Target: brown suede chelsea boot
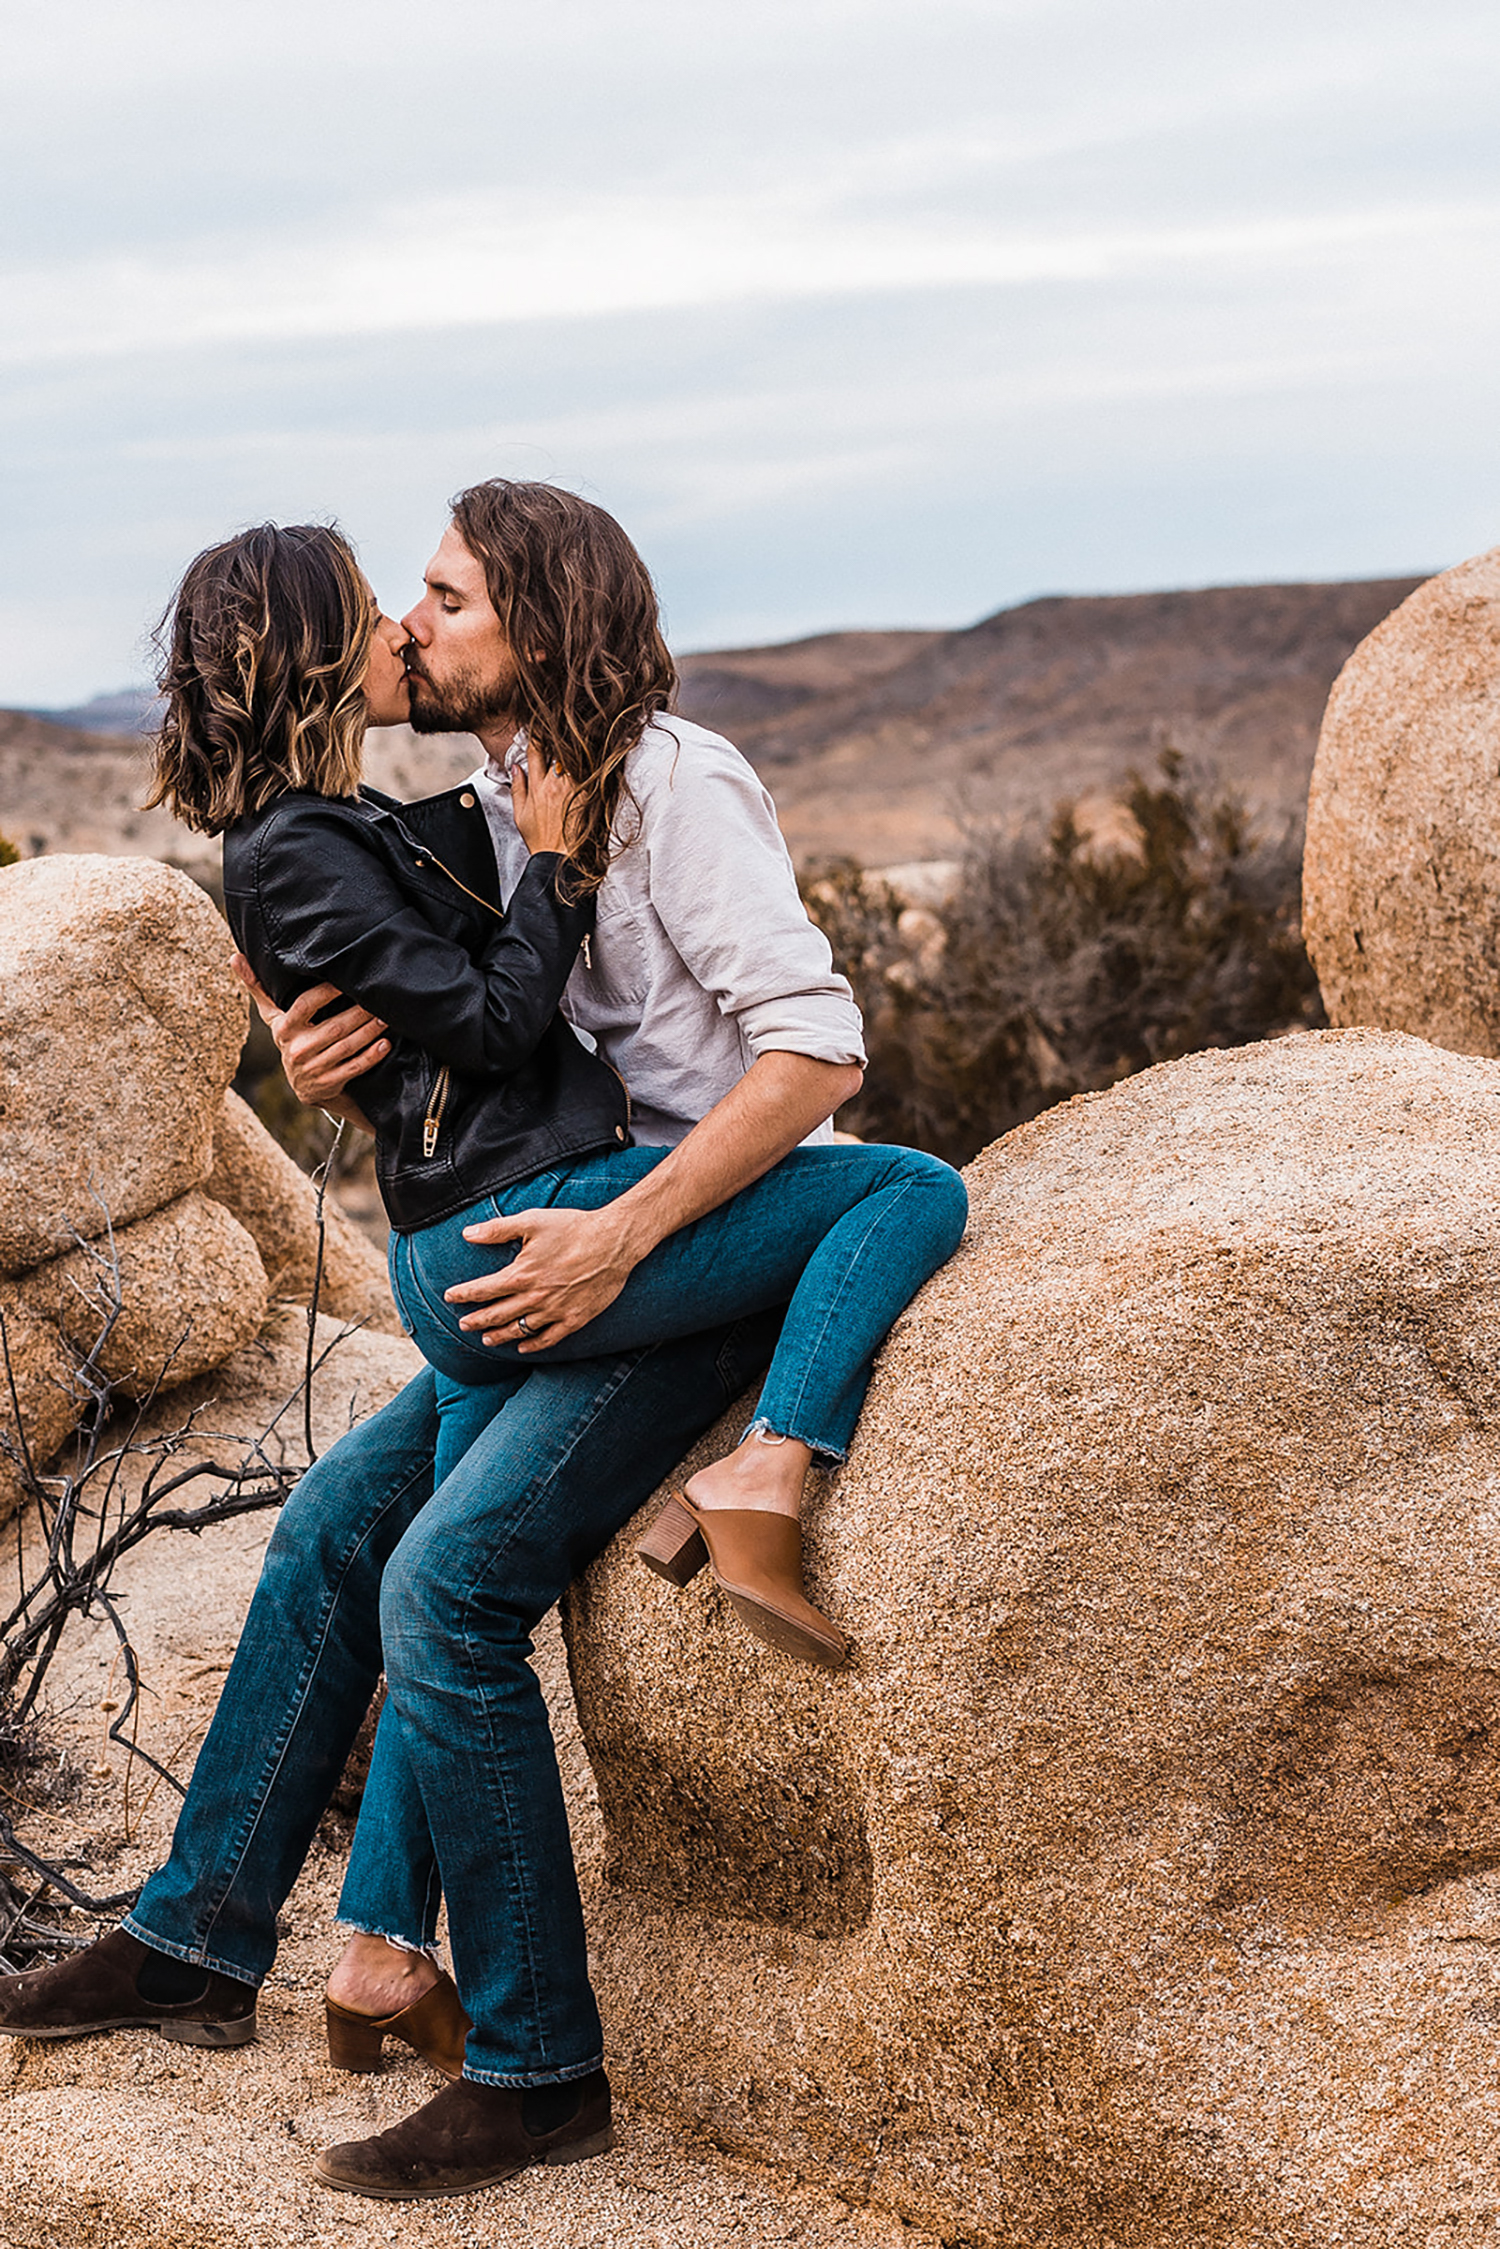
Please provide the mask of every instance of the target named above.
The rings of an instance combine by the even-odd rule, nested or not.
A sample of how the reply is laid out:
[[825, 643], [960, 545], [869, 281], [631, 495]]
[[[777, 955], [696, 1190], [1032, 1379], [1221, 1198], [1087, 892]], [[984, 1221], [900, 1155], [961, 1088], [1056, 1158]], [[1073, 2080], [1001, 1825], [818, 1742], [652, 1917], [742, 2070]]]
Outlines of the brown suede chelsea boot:
[[504, 2181], [532, 2164], [563, 2165], [606, 2152], [613, 2145], [610, 2087], [602, 2069], [572, 2083], [531, 2088], [498, 2087], [465, 2078], [451, 2082], [408, 2118], [377, 2136], [324, 2149], [315, 2162], [314, 2175], [324, 2186], [380, 2199], [411, 2200], [462, 2194]]
[[168, 2040], [205, 2047], [238, 2047], [256, 2036], [256, 1987], [161, 1954], [123, 1930], [117, 1930], [60, 1963], [0, 1978], [0, 2034], [43, 2039], [60, 2039], [133, 2027], [152, 2027]]

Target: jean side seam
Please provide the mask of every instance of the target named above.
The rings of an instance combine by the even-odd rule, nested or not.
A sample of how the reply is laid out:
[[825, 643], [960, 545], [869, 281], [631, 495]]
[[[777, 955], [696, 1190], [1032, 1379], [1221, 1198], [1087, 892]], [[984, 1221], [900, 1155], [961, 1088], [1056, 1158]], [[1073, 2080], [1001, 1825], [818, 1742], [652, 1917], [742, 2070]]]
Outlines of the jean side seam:
[[[894, 1216], [901, 1200], [906, 1198], [917, 1184], [909, 1178], [897, 1184], [891, 1205], [872, 1219], [854, 1252], [847, 1262], [844, 1274], [828, 1304], [816, 1337], [804, 1353], [802, 1369], [788, 1409], [788, 1418], [800, 1418], [804, 1408], [808, 1368], [822, 1347], [838, 1308], [854, 1284], [854, 1267], [863, 1256], [870, 1241]], [[843, 1456], [840, 1448], [820, 1443], [811, 1448], [839, 1458]], [[774, 1358], [767, 1380], [774, 1378], [775, 1364]], [[891, 1192], [888, 1188], [881, 1190], [882, 1195]]]
[[[526, 1510], [513, 1515], [505, 1544], [527, 1528], [541, 1512], [547, 1492], [569, 1462], [582, 1439], [646, 1355], [639, 1352], [617, 1370], [606, 1388], [596, 1393], [567, 1435], [566, 1445], [548, 1467], [543, 1478], [530, 1489]], [[516, 1845], [521, 1835], [501, 1747], [496, 1737], [489, 1697], [481, 1693], [488, 1766], [501, 1796], [505, 1830], [514, 1864], [522, 1858]], [[531, 2027], [539, 2051], [546, 2045], [538, 1954], [538, 1933], [530, 1914], [519, 1909], [524, 1901], [517, 1895], [517, 1925], [523, 1941]], [[542, 2075], [473, 2073], [482, 2081], [499, 2084], [562, 2081], [557, 2069], [544, 2063]], [[464, 1610], [473, 1610], [475, 1592], [491, 1577], [500, 1548], [495, 1547], [461, 1592]], [[472, 1634], [465, 1632], [461, 1641], [464, 1664], [474, 1687], [482, 1690], [486, 1682], [485, 1666], [476, 1663]], [[525, 1887], [513, 1884], [513, 1893]]]
[[203, 1942], [207, 1942], [226, 1906], [285, 1763], [287, 1752], [304, 1715], [312, 1682], [325, 1653], [332, 1622], [351, 1571], [377, 1527], [425, 1472], [420, 1468], [391, 1491], [345, 1555], [319, 1620], [317, 1638], [290, 1701], [287, 1722], [275, 1740], [258, 1792], [251, 1800], [253, 1808], [248, 1825], [237, 1839], [227, 1877], [202, 1925]]

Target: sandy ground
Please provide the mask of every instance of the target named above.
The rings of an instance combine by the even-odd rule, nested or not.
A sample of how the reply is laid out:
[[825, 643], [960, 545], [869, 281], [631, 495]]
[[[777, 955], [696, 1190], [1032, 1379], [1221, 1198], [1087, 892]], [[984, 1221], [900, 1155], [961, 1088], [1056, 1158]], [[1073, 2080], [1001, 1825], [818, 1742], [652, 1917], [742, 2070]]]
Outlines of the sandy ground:
[[[663, 2116], [619, 2107], [615, 2152], [581, 2165], [530, 2172], [505, 2186], [438, 2203], [390, 2206], [330, 2193], [311, 2182], [310, 2159], [319, 2146], [383, 2127], [426, 2099], [440, 2081], [403, 2048], [380, 2078], [355, 2078], [330, 2068], [322, 2044], [320, 1990], [341, 1942], [331, 1922], [343, 1865], [336, 1845], [319, 1843], [287, 1908], [277, 1965], [261, 1996], [259, 2040], [240, 2052], [214, 2053], [169, 2044], [147, 2030], [55, 2044], [0, 2039], [0, 2245], [18, 2249], [286, 2249], [338, 2244], [418, 2244], [449, 2249], [545, 2243], [551, 2249], [716, 2249], [719, 2244], [881, 2249], [930, 2241], [890, 2216], [855, 2208], [775, 2171], [726, 2156]], [[139, 1740], [185, 1776], [214, 1706], [272, 1521], [262, 1514], [195, 1537], [162, 1532], [125, 1560], [115, 1575], [145, 1683]], [[108, 1625], [87, 1620], [72, 1626], [49, 1676], [52, 1738], [81, 1776], [73, 1800], [22, 1825], [25, 1838], [49, 1853], [87, 1862], [79, 1879], [99, 1893], [135, 1882], [161, 1857], [176, 1809], [171, 1792], [105, 1738], [119, 1695], [119, 1665]], [[164, 1404], [163, 1423], [196, 1401], [206, 1426], [241, 1431], [263, 1424], [297, 1378], [300, 1321], [281, 1313], [263, 1341], [212, 1378]], [[340, 1345], [317, 1387], [316, 1437], [321, 1446], [403, 1381], [414, 1357], [401, 1339], [364, 1335]], [[589, 1789], [554, 1619], [537, 1648], [581, 1828], [590, 1825]], [[591, 1856], [598, 1836], [579, 1832], [580, 1847]]]

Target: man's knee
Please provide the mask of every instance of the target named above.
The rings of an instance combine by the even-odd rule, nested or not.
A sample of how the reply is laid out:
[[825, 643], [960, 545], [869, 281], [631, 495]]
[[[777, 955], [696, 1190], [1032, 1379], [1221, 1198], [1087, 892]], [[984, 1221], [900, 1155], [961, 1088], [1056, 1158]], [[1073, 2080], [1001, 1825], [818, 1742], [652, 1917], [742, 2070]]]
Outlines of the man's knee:
[[427, 1670], [434, 1652], [448, 1653], [463, 1646], [484, 1646], [487, 1663], [507, 1646], [526, 1647], [540, 1614], [515, 1589], [528, 1573], [507, 1569], [503, 1547], [485, 1556], [446, 1529], [439, 1512], [418, 1518], [397, 1546], [384, 1569], [380, 1593], [380, 1626], [387, 1674]]

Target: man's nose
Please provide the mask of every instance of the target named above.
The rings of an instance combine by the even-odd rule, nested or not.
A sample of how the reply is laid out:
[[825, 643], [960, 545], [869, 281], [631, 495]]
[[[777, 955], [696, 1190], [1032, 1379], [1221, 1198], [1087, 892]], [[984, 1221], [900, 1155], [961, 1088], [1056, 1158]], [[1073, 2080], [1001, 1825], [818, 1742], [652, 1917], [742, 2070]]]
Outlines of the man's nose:
[[425, 646], [422, 628], [422, 617], [420, 604], [400, 620], [402, 632], [406, 639]]

